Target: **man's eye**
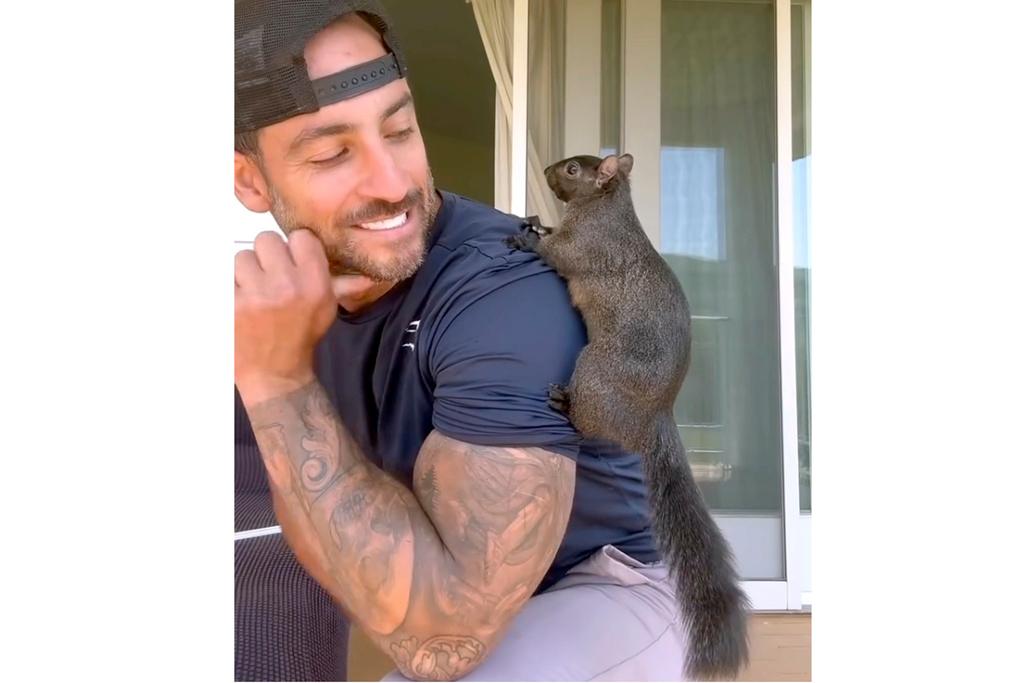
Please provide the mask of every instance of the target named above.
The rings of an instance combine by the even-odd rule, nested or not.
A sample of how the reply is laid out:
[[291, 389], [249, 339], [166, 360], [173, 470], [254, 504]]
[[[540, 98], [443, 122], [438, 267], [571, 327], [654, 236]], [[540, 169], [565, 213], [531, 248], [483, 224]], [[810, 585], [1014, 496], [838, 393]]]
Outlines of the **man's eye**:
[[348, 149], [346, 148], [340, 150], [335, 154], [330, 156], [311, 160], [314, 165], [327, 165], [338, 162], [348, 155]]
[[413, 133], [413, 129], [410, 127], [385, 136], [389, 139], [396, 140], [403, 140], [409, 137]]

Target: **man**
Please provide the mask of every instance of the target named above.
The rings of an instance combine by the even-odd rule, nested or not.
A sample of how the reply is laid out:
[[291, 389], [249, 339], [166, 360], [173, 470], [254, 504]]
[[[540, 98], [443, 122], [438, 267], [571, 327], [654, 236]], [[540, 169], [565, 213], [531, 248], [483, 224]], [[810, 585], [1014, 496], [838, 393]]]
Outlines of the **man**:
[[654, 548], [639, 457], [609, 444], [585, 442], [547, 401], [548, 384], [568, 381], [587, 334], [560, 278], [534, 255], [510, 250], [503, 242], [523, 221], [434, 187], [401, 56], [384, 12], [376, 1], [296, 2], [239, 0], [236, 4], [236, 196], [252, 211], [271, 211], [289, 241], [267, 232], [236, 257], [236, 386], [252, 424], [268, 474], [277, 518], [298, 560], [395, 663], [389, 680], [670, 680], [682, 672], [684, 637], [667, 573]]

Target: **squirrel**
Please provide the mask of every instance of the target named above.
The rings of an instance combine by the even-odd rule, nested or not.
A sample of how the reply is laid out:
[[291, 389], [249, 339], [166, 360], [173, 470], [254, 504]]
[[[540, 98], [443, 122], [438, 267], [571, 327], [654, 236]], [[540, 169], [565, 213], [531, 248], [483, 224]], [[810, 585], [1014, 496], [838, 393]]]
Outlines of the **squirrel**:
[[691, 323], [688, 301], [678, 280], [647, 237], [634, 210], [629, 182], [634, 157], [614, 154], [603, 158], [587, 155], [568, 158], [545, 168], [545, 178], [554, 195], [566, 203], [566, 212], [558, 227], [545, 227], [532, 217], [524, 230], [505, 239], [507, 247], [535, 252], [567, 282], [571, 300], [585, 321], [589, 341], [579, 354], [568, 386], [553, 384], [549, 387], [549, 405], [565, 414], [583, 437], [607, 439], [643, 456], [656, 540], [671, 571], [684, 624], [688, 627], [690, 645], [683, 675], [692, 680], [733, 679], [748, 660], [747, 617], [750, 602], [740, 586], [730, 548], [709, 511], [692, 474], [673, 414], [673, 405], [690, 365]]

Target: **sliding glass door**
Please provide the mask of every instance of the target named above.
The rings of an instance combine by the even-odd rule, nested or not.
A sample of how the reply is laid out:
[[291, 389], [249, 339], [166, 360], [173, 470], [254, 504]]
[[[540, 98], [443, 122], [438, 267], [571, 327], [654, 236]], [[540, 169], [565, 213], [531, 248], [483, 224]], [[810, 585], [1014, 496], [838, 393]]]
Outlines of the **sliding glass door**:
[[[635, 208], [651, 238], [678, 277], [690, 300], [694, 320], [692, 369], [675, 404], [675, 416], [701, 489], [735, 552], [741, 573], [758, 609], [797, 609], [806, 583], [799, 556], [808, 541], [798, 535], [799, 508], [809, 506], [809, 431], [807, 210], [806, 201], [809, 116], [805, 80], [809, 26], [802, 5], [734, 0], [548, 0], [530, 3], [528, 125], [532, 162], [527, 164], [528, 188], [544, 166], [567, 155], [629, 152], [637, 158], [632, 183]], [[560, 207], [528, 192], [526, 210], [557, 221]], [[793, 153], [780, 175], [778, 146], [792, 139]], [[779, 97], [794, 98], [780, 118]], [[784, 34], [787, 53], [779, 62], [779, 37]], [[798, 253], [780, 260], [782, 244]], [[779, 205], [782, 185], [792, 194]]]

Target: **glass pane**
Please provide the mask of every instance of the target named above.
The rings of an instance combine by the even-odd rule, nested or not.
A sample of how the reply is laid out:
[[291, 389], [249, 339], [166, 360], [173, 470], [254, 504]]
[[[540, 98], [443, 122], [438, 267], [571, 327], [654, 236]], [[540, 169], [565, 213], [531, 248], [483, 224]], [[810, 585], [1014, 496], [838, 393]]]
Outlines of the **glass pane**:
[[796, 333], [800, 509], [807, 512], [811, 511], [811, 432], [810, 327], [811, 267], [809, 255], [810, 206], [809, 202], [811, 157], [810, 120], [810, 4], [799, 4], [792, 7], [792, 121], [794, 204], [794, 239], [795, 243], [794, 268]]
[[630, 152], [652, 159], [659, 149], [621, 149], [622, 136], [640, 139], [622, 107], [628, 57], [640, 48], [625, 36], [661, 33], [661, 69], [630, 69], [628, 84], [646, 92], [661, 92], [649, 102], [661, 111], [659, 248], [690, 296], [694, 320], [691, 370], [674, 409], [701, 490], [733, 548], [743, 579], [784, 579], [781, 428], [775, 164], [776, 160], [774, 6], [768, 0], [661, 0], [660, 28], [629, 24], [660, 19], [642, 12], [626, 16], [621, 0], [530, 2], [528, 213], [554, 222], [562, 213], [543, 182], [542, 168], [568, 154]]
[[605, 157], [620, 152], [621, 115], [621, 0], [602, 0], [601, 35], [601, 135], [599, 156]]
[[783, 579], [780, 363], [775, 215], [774, 9], [771, 3], [663, 0], [661, 27], [661, 251], [680, 280], [690, 300], [693, 319], [693, 356], [689, 374], [675, 406], [675, 415], [695, 473], [705, 497], [736, 552], [741, 574], [747, 579]]

